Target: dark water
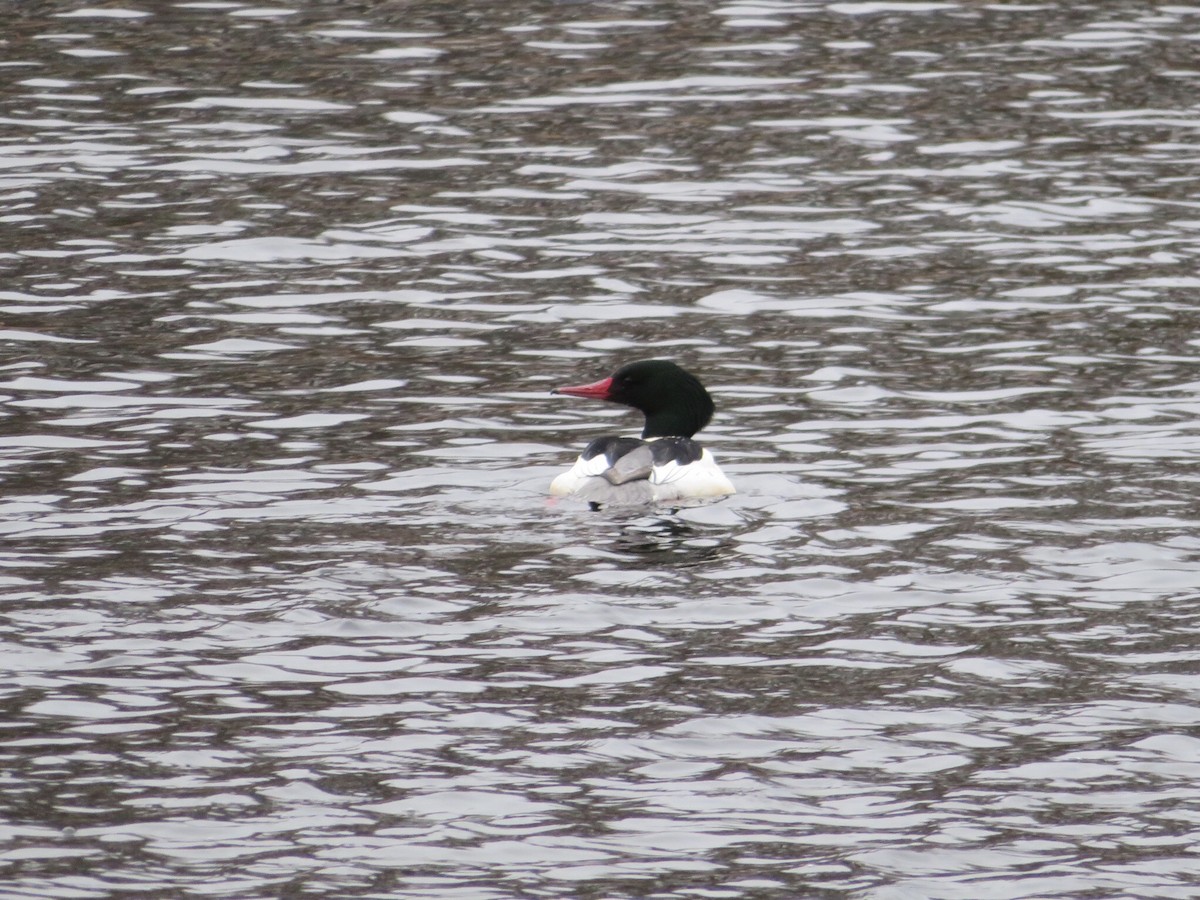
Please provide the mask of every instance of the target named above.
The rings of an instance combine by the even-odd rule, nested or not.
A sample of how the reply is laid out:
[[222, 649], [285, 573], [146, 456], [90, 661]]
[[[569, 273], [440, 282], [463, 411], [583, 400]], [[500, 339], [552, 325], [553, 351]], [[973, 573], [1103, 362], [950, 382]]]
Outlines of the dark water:
[[[1186, 898], [1200, 881], [1200, 537], [1198, 533], [1200, 7], [1126, 2], [367, 3], [71, 2], [13, 4], [0, 37], [0, 562], [3, 689], [0, 872], [4, 897], [854, 898]], [[592, 435], [637, 424], [622, 411], [547, 394], [649, 355], [671, 357], [702, 374], [720, 407], [706, 438], [740, 493], [696, 509], [598, 515], [546, 500], [545, 487]]]

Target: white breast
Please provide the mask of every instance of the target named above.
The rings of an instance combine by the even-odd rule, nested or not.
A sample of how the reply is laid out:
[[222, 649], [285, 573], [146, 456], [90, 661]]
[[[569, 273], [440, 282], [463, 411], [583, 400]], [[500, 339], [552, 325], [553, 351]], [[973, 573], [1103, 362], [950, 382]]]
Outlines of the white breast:
[[[711, 498], [735, 494], [734, 486], [720, 469], [710, 451], [704, 449], [699, 460], [683, 465], [672, 462], [655, 466], [648, 479], [651, 501], [660, 501]], [[601, 454], [589, 460], [578, 458], [572, 468], [554, 479], [550, 487], [550, 493], [555, 496], [570, 496], [583, 493], [597, 496], [601, 491], [601, 485], [611, 487], [602, 475], [610, 467], [607, 458]], [[645, 500], [644, 488], [640, 493], [629, 495]], [[604, 490], [605, 495], [612, 494], [612, 490]]]
[[734, 494], [735, 488], [719, 467], [710, 451], [705, 448], [700, 459], [684, 466], [671, 462], [655, 467], [649, 479], [654, 488], [655, 500], [697, 499], [717, 497]]

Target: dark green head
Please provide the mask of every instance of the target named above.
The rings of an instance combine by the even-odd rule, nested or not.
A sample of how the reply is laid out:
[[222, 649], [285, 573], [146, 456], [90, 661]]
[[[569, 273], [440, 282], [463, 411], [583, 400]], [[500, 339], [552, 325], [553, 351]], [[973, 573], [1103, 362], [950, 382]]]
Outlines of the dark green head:
[[592, 384], [555, 389], [555, 393], [599, 399], [625, 405], [642, 411], [646, 417], [642, 438], [674, 436], [690, 438], [708, 424], [714, 412], [714, 405], [711, 397], [697, 378], [674, 363], [666, 360], [645, 360], [624, 365], [608, 378]]

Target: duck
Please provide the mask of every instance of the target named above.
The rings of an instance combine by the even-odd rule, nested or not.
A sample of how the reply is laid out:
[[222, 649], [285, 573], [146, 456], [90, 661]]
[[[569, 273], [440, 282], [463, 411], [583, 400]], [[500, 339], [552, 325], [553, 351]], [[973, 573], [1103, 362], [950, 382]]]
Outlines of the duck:
[[653, 359], [627, 363], [605, 378], [590, 384], [554, 388], [552, 394], [595, 399], [624, 405], [643, 412], [645, 419], [641, 437], [603, 436], [591, 441], [569, 470], [555, 477], [550, 486], [551, 496], [569, 497], [587, 502], [594, 508], [716, 498], [734, 494], [736, 489], [719, 467], [711, 452], [692, 438], [710, 422], [715, 409], [714, 401], [697, 377], [669, 360]]

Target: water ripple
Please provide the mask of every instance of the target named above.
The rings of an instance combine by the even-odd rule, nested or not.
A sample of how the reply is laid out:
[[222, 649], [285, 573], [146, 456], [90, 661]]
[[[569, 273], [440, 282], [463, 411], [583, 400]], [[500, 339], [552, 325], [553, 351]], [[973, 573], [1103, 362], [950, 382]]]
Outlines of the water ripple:
[[[0, 113], [4, 289], [0, 294], [0, 669], [6, 673], [4, 867], [12, 896], [108, 897], [117, 892], [480, 898], [575, 894], [682, 897], [1191, 897], [1197, 874], [1190, 831], [1200, 706], [1191, 665], [1200, 574], [1191, 461], [1197, 456], [1194, 146], [1193, 10], [874, 1], [607, 8], [384, 5], [119, 5], [14, 13]], [[704, 437], [740, 491], [716, 505], [599, 513], [545, 497], [549, 480], [597, 433], [637, 429], [636, 415], [548, 393], [650, 355], [673, 357], [702, 374], [719, 408]]]

